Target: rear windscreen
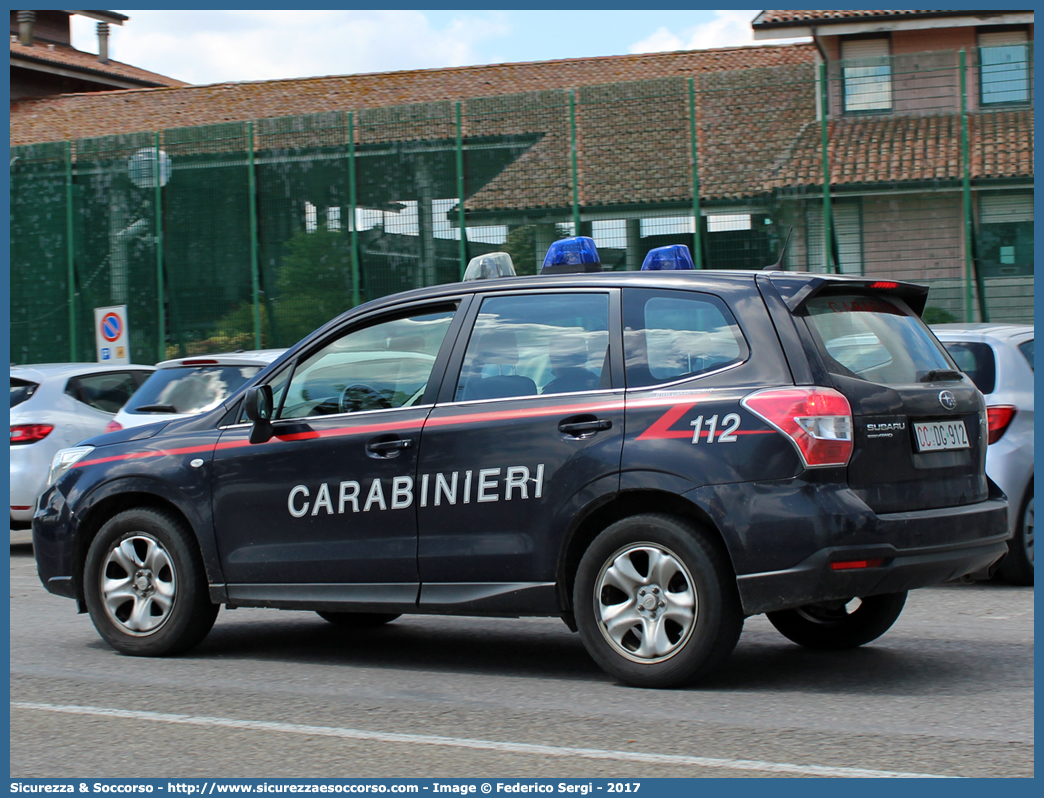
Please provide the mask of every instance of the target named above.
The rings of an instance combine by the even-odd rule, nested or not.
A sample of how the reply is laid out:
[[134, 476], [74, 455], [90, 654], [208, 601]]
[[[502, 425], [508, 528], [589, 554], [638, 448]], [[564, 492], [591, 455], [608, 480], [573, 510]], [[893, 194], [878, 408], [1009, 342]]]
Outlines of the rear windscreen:
[[824, 357], [827, 369], [833, 373], [862, 379], [879, 384], [893, 385], [917, 383], [932, 370], [953, 370], [953, 365], [921, 320], [899, 303], [882, 297], [853, 295], [828, 295], [815, 297], [806, 303], [808, 324]]
[[261, 370], [261, 366], [203, 366], [161, 369], [154, 372], [130, 399], [123, 410], [130, 413], [198, 413], [214, 408]]
[[12, 377], [10, 380], [11, 384], [10, 407], [14, 407], [30, 398], [38, 387], [38, 384]]
[[996, 366], [993, 350], [989, 345], [983, 343], [961, 342], [944, 342], [945, 347], [960, 369], [971, 377], [977, 388], [984, 394], [989, 394], [993, 392], [995, 386]]

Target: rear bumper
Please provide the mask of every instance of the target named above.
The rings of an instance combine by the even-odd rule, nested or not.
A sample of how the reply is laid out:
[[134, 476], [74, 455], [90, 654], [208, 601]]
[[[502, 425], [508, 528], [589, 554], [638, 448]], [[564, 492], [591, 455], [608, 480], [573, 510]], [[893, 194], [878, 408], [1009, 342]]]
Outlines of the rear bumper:
[[[960, 507], [876, 515], [874, 537], [879, 539], [908, 540], [922, 536], [938, 540], [936, 533], [944, 528], [956, 543], [902, 549], [888, 543], [822, 548], [793, 567], [784, 570], [739, 575], [737, 582], [744, 612], [749, 615], [797, 607], [814, 602], [898, 592], [930, 586], [969, 575], [986, 578], [991, 568], [1008, 550], [1007, 502], [994, 488], [988, 501]], [[830, 566], [834, 561], [883, 560], [880, 566], [850, 570], [833, 570]]]

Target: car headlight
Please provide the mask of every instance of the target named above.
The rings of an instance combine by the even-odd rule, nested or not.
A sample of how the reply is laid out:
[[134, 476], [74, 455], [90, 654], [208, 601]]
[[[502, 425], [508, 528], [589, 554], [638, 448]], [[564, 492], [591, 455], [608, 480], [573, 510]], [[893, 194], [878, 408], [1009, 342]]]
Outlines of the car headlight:
[[50, 487], [74, 465], [94, 450], [94, 446], [79, 446], [60, 450], [54, 456], [50, 466], [47, 485]]

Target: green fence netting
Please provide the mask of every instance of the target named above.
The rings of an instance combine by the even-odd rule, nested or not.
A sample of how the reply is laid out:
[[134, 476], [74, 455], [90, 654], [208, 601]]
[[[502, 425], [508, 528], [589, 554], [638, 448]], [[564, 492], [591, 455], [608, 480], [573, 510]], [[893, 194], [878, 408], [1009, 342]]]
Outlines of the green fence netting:
[[699, 269], [761, 269], [775, 262], [790, 237], [782, 268], [911, 280], [931, 285], [928, 317], [934, 321], [984, 319], [1033, 322], [1033, 197], [1032, 46], [1023, 44], [961, 52], [937, 52], [743, 70], [711, 71], [660, 79], [278, 118], [14, 147], [11, 166], [12, 360], [18, 363], [94, 358], [93, 308], [127, 304], [133, 361], [292, 344], [321, 324], [361, 302], [403, 290], [457, 281], [471, 256], [507, 250], [521, 275], [535, 273], [551, 241], [575, 233], [594, 237], [605, 269], [637, 270], [649, 249], [678, 242], [690, 246]]

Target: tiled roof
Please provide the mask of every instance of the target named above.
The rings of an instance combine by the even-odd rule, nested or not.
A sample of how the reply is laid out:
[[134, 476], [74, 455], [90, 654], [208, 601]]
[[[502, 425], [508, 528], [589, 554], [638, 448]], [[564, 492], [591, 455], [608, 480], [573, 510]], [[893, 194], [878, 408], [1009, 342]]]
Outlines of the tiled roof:
[[123, 79], [136, 82], [143, 86], [176, 87], [184, 87], [190, 85], [184, 82], [116, 61], [111, 60], [106, 64], [99, 62], [96, 55], [78, 50], [67, 45], [38, 43], [30, 48], [16, 41], [11, 41], [10, 46], [12, 65], [17, 65], [18, 60], [35, 61], [84, 73], [84, 78], [89, 79], [93, 75]]
[[[832, 186], [874, 183], [893, 183], [944, 180], [953, 181], [962, 178], [960, 151], [960, 115], [954, 113], [923, 116], [881, 116], [832, 119], [828, 126], [828, 145]], [[1033, 172], [1034, 120], [1032, 109], [976, 113], [969, 116], [971, 179], [1031, 177]], [[765, 174], [765, 191], [786, 186], [821, 186], [820, 150], [821, 144], [819, 126], [815, 125], [802, 132], [789, 157], [774, 174]]]
[[754, 29], [775, 27], [804, 26], [810, 23], [826, 24], [871, 19], [875, 20], [897, 18], [944, 16], [963, 16], [980, 13], [998, 13], [992, 12], [921, 10], [767, 10], [760, 13], [751, 24]]
[[588, 58], [341, 76], [79, 94], [20, 101], [11, 105], [10, 138], [12, 145], [179, 127], [433, 101], [454, 100], [667, 77], [696, 75], [709, 72], [812, 63], [815, 50], [810, 43]]

